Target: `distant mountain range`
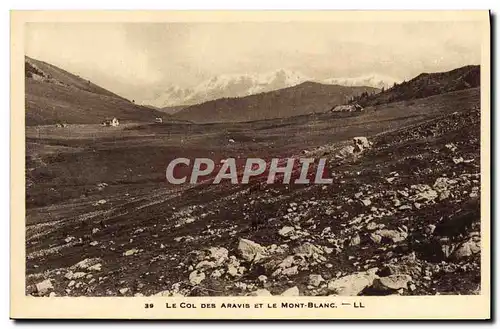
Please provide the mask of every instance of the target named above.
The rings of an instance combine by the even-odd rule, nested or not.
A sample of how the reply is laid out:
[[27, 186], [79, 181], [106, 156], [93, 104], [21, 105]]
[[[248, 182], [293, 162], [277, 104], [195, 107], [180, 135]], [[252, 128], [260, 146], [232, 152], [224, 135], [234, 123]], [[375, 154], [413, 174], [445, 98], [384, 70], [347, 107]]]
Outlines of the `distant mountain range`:
[[[139, 105], [76, 75], [44, 62], [25, 57], [25, 116], [27, 125], [53, 124], [58, 122], [69, 123], [101, 123], [105, 118], [116, 117], [121, 121], [154, 122], [156, 117], [162, 117], [166, 120], [186, 120], [200, 123], [249, 121], [288, 117], [318, 112], [326, 112], [336, 105], [356, 102], [365, 107], [393, 102], [426, 97], [464, 89], [480, 87], [480, 66], [472, 65], [441, 73], [423, 73], [408, 81], [398, 83], [387, 77], [372, 75], [356, 78], [322, 80], [324, 83], [313, 82], [299, 73], [283, 70], [261, 75], [236, 76], [232, 75], [210, 79], [192, 90], [175, 88], [171, 89], [169, 98], [165, 92], [158, 102], [174, 102], [178, 106], [160, 107]], [[187, 104], [194, 101], [194, 105]]]
[[345, 86], [361, 86], [379, 88], [387, 88], [393, 85], [397, 80], [393, 78], [375, 74], [371, 75], [352, 78], [334, 78], [319, 80], [312, 78], [295, 71], [283, 70], [284, 69], [262, 74], [245, 74], [223, 75], [211, 78], [192, 88], [182, 88], [175, 86], [170, 87], [152, 99], [140, 103], [146, 105], [152, 105], [158, 108], [169, 108], [175, 106], [182, 106], [199, 104], [204, 102], [221, 98], [225, 98], [242, 97], [251, 95], [285, 88], [295, 86], [304, 82], [309, 81], [325, 84], [333, 84]]
[[172, 115], [175, 119], [188, 120], [199, 123], [218, 122], [230, 122], [260, 120], [275, 118], [282, 118], [317, 112], [326, 112], [336, 105], [345, 103], [354, 96], [358, 96], [364, 93], [370, 94], [379, 92], [379, 89], [370, 87], [351, 87], [335, 85], [327, 85], [314, 82], [304, 82], [295, 86], [248, 96], [231, 98], [222, 98], [187, 107]]
[[396, 83], [402, 82], [399, 80], [391, 77], [375, 74], [370, 75], [351, 78], [332, 78], [323, 80], [322, 83], [329, 84], [335, 84], [345, 86], [367, 86], [382, 89], [382, 88], [386, 89], [392, 87]]
[[165, 114], [154, 109], [138, 105], [95, 84], [90, 81], [68, 72], [50, 64], [27, 57], [25, 57], [25, 111], [26, 125], [53, 124], [57, 122], [66, 123], [101, 123], [105, 118], [116, 117], [122, 120], [154, 122], [154, 118]]

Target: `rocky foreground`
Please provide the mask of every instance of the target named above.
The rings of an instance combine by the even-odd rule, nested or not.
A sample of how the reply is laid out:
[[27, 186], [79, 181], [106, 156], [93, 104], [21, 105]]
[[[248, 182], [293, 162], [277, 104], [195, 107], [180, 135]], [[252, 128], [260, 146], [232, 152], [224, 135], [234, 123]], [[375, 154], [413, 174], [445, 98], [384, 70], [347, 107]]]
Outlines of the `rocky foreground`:
[[481, 246], [480, 223], [480, 110], [471, 109], [449, 115], [414, 126], [372, 137], [368, 145], [339, 148], [337, 144], [304, 151], [309, 155], [330, 158], [328, 171], [335, 182], [330, 185], [268, 185], [262, 182], [239, 186], [223, 185], [198, 186], [180, 193], [146, 200], [130, 195], [130, 205], [53, 227], [49, 235], [35, 234], [27, 241], [27, 294], [34, 296], [171, 296], [239, 295], [262, 296], [393, 295], [480, 294], [480, 262]]

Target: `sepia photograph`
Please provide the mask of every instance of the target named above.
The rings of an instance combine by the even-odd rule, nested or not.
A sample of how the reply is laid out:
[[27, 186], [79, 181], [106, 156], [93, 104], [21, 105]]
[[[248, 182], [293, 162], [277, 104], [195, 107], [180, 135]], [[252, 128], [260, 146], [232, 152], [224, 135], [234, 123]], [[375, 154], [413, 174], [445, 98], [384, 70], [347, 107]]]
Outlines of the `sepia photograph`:
[[[50, 12], [12, 13], [12, 75], [17, 121], [11, 146], [17, 160], [11, 177], [19, 198], [13, 200], [12, 232], [19, 238], [12, 250], [12, 270], [22, 290], [20, 298], [39, 305], [68, 305], [73, 300], [90, 304], [118, 297], [113, 315], [123, 300], [135, 301], [138, 312], [153, 307], [158, 316], [175, 317], [176, 309], [213, 309], [243, 319], [247, 313], [259, 319], [259, 300], [270, 313], [269, 299], [291, 319], [294, 312], [321, 312], [323, 318], [342, 316], [342, 308], [366, 308], [417, 301], [414, 297], [431, 298], [437, 306], [440, 298], [481, 298], [476, 314], [489, 314], [489, 219], [489, 113], [489, 15], [488, 11], [460, 12], [292, 12], [231, 12], [163, 13], [99, 16], [93, 12], [64, 14]], [[36, 312], [23, 303], [18, 314]], [[68, 316], [86, 316], [68, 310]]]

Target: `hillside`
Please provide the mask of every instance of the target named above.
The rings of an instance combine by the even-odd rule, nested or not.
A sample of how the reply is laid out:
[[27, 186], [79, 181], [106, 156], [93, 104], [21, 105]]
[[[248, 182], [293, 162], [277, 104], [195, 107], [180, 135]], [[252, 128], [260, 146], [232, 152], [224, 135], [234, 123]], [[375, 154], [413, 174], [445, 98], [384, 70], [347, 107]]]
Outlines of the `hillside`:
[[[482, 293], [488, 288], [481, 285], [481, 252], [490, 246], [488, 241], [481, 241], [480, 209], [481, 181], [479, 88], [474, 88], [416, 100], [382, 105], [375, 111], [367, 110], [361, 115], [339, 119], [332, 113], [251, 122], [196, 125], [152, 124], [138, 125], [130, 129], [101, 129], [98, 134], [71, 125], [69, 139], [63, 130], [47, 127], [27, 129], [26, 254], [26, 294], [33, 296], [177, 296], [203, 296], [292, 295], [299, 296], [416, 295], [469, 295]], [[327, 158], [326, 171], [334, 184], [267, 184], [264, 176], [243, 184], [184, 184], [172, 186], [165, 182], [165, 165], [177, 157], [208, 157], [219, 163], [219, 159], [257, 157], [299, 158], [305, 154], [312, 159]], [[341, 155], [354, 136], [366, 136], [372, 144], [358, 155]], [[50, 290], [37, 288], [44, 282], [50, 282]]]
[[400, 84], [395, 84], [389, 89], [375, 95], [362, 95], [361, 98], [354, 100], [362, 106], [369, 106], [389, 103], [397, 101], [401, 101], [422, 98], [445, 93], [455, 91], [478, 87], [480, 86], [480, 66], [476, 65], [469, 65], [446, 72], [434, 73], [423, 73], [408, 81]]
[[164, 114], [153, 109], [137, 105], [126, 99], [88, 81], [50, 64], [40, 61], [25, 57], [25, 79], [26, 125], [53, 124], [57, 122], [74, 123], [99, 123], [107, 117], [116, 117], [123, 121], [152, 121], [156, 117]]
[[289, 117], [304, 114], [327, 111], [337, 104], [344, 103], [347, 99], [365, 92], [370, 94], [378, 91], [378, 89], [370, 87], [350, 87], [335, 85], [328, 85], [312, 82], [305, 82], [296, 86], [239, 98], [223, 98], [188, 107], [173, 115], [173, 117], [200, 123], [217, 122], [236, 122]]

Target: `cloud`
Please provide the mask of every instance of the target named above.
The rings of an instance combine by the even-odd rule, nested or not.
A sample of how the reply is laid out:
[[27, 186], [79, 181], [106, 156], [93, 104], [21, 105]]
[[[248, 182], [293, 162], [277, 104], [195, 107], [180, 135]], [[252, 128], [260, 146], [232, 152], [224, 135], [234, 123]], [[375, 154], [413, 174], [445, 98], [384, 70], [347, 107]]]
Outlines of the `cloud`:
[[155, 84], [162, 80], [162, 76], [155, 68], [150, 65], [150, 56], [148, 48], [131, 48], [125, 34], [125, 31], [121, 25], [114, 24], [64, 23], [53, 24], [49, 23], [29, 23], [26, 32], [26, 54], [37, 59], [45, 60], [50, 63], [92, 80], [96, 83], [106, 85], [112, 88], [113, 83], [134, 86], [139, 86]]
[[472, 22], [261, 22], [240, 23], [120, 23], [34, 23], [28, 25], [26, 37], [26, 51], [28, 55], [51, 63], [81, 75], [111, 90], [126, 96], [138, 98], [167, 89], [170, 85], [193, 86], [214, 75], [241, 73], [261, 73], [279, 69], [292, 69], [314, 78], [345, 77], [374, 73], [408, 79], [422, 72], [444, 71], [468, 64], [478, 64], [480, 60], [479, 25]]

